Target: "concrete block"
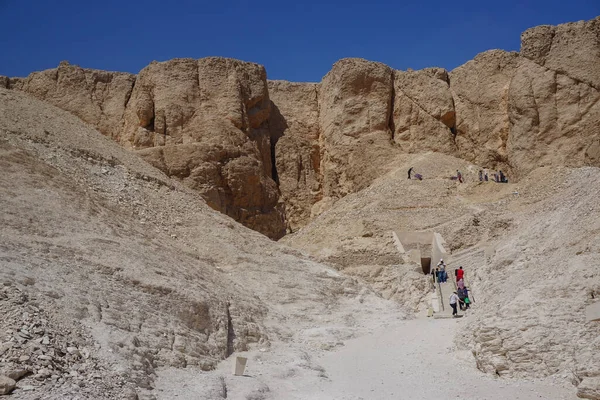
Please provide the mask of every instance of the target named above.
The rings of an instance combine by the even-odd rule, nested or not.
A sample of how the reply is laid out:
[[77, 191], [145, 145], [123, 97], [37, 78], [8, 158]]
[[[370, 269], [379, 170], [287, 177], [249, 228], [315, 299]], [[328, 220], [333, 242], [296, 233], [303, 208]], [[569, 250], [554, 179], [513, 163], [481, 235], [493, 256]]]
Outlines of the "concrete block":
[[237, 376], [241, 376], [244, 375], [245, 368], [246, 366], [247, 358], [243, 357], [236, 357], [234, 364], [233, 374]]
[[588, 322], [595, 321], [600, 321], [600, 302], [596, 302], [596, 303], [590, 305], [586, 307], [586, 319]]

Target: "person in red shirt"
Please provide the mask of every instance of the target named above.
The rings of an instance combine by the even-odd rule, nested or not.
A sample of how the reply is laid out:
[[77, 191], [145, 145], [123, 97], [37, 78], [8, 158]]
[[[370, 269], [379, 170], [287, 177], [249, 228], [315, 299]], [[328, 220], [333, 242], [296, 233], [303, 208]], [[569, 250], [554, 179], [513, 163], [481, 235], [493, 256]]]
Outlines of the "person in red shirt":
[[462, 265], [457, 271], [457, 282], [463, 279], [464, 279], [464, 271], [462, 267]]

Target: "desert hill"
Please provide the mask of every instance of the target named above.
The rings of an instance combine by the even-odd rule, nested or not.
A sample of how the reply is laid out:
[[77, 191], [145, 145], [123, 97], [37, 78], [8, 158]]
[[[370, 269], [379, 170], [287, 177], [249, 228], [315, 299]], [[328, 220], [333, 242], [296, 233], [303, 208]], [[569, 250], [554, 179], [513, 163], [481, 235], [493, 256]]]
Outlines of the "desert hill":
[[516, 180], [541, 165], [600, 166], [600, 139], [598, 135], [600, 75], [598, 71], [600, 18], [589, 21], [531, 28], [522, 34], [520, 53], [490, 50], [450, 72], [437, 67], [416, 71], [398, 71], [380, 63], [357, 59], [344, 59], [337, 62], [319, 84], [269, 81], [264, 66], [224, 58], [180, 59], [152, 63], [136, 75], [79, 68], [65, 62], [55, 69], [33, 73], [26, 78], [0, 77], [0, 87], [23, 91], [71, 112], [125, 147], [133, 150], [168, 175], [199, 191], [209, 205], [247, 226], [276, 239], [305, 225], [314, 216], [342, 197], [368, 186], [375, 178], [388, 171], [387, 165], [403, 154], [430, 151], [447, 154], [493, 169], [504, 169]]
[[[0, 77], [0, 208], [0, 284], [0, 393], [18, 381], [13, 398], [242, 399], [371, 399], [456, 397], [456, 381], [468, 382], [472, 390], [460, 395], [469, 399], [600, 397], [600, 325], [585, 320], [584, 309], [600, 297], [600, 71], [600, 16], [594, 20], [532, 28], [521, 35], [521, 52], [488, 51], [450, 72], [438, 67], [406, 72], [363, 59], [340, 59], [319, 84], [269, 80], [264, 66], [218, 57], [152, 62], [137, 75], [80, 68], [69, 63], [22, 78]], [[464, 319], [424, 318], [431, 305], [432, 279], [398, 249], [396, 232], [439, 232], [452, 255], [450, 269], [464, 264], [475, 303]], [[251, 364], [249, 376], [231, 377], [231, 355], [246, 355]], [[479, 170], [505, 170], [511, 183], [479, 182]], [[406, 178], [410, 166], [425, 177], [422, 181]], [[450, 179], [459, 170], [465, 175], [464, 184]]]
[[[301, 340], [303, 326], [313, 326], [316, 317], [325, 328], [321, 316], [353, 313], [354, 322], [346, 327], [350, 336], [367, 310], [360, 310], [368, 304], [402, 317], [397, 306], [383, 301], [362, 285], [250, 230], [209, 208], [193, 191], [171, 179], [67, 112], [19, 93], [0, 89], [0, 118], [2, 179], [0, 200], [2, 204], [1, 265], [3, 330], [0, 334], [2, 371], [30, 370], [31, 399], [44, 392], [44, 398], [69, 398], [76, 395], [91, 398], [118, 398], [128, 391], [153, 388], [156, 368], [195, 366], [209, 370], [231, 353], [257, 346], [269, 348], [271, 342]], [[312, 334], [311, 340], [326, 341], [323, 335]], [[22, 390], [18, 398], [30, 398]]]

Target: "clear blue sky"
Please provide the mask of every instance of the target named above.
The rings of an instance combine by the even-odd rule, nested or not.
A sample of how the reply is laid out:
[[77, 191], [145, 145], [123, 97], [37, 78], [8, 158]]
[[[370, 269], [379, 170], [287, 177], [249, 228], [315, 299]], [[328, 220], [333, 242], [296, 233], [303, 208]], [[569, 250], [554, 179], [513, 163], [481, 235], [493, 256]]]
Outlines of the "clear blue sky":
[[520, 32], [532, 26], [590, 19], [600, 15], [600, 0], [523, 0], [519, 1], [453, 0], [405, 1], [401, 0], [361, 2], [330, 0], [281, 1], [265, 0], [217, 0], [211, 1], [173, 0], [169, 1], [147, 0], [93, 0], [0, 0], [0, 75], [25, 76], [33, 71], [56, 67], [62, 59], [83, 67], [136, 73], [154, 59], [160, 61], [178, 57], [224, 56], [265, 64], [269, 78], [296, 81], [319, 81], [339, 58], [358, 57], [385, 63], [397, 69], [439, 66], [452, 69], [488, 49], [520, 50]]

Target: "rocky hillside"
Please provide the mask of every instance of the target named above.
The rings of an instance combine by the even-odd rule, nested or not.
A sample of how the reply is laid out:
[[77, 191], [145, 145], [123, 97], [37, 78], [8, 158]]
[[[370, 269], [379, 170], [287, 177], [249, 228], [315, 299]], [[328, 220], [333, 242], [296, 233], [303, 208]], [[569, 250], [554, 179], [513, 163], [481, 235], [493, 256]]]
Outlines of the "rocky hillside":
[[[0, 207], [2, 211], [0, 218], [0, 314], [3, 320], [0, 335], [0, 393], [14, 389], [15, 380], [19, 380], [15, 394], [21, 399], [108, 398], [152, 398], [157, 369], [192, 367], [208, 370], [230, 354], [258, 346], [267, 350], [272, 343], [328, 343], [326, 316], [350, 337], [373, 306], [403, 316], [396, 306], [385, 303], [355, 281], [253, 231], [210, 209], [197, 193], [162, 173], [69, 113], [20, 93], [0, 88]], [[317, 322], [324, 328], [323, 334], [308, 332]], [[350, 311], [355, 317], [346, 324], [338, 322]]]
[[[394, 165], [395, 169], [362, 191], [347, 196], [302, 229], [282, 239], [286, 243], [309, 253], [319, 260], [331, 264], [348, 275], [359, 277], [384, 296], [417, 310], [429, 299], [429, 278], [422, 275], [421, 268], [401, 263], [394, 245], [391, 231], [435, 231], [441, 233], [453, 254], [468, 254], [459, 263], [465, 265], [476, 305], [455, 340], [458, 348], [467, 348], [473, 355], [480, 370], [493, 375], [516, 378], [537, 378], [549, 376], [558, 381], [568, 381], [577, 387], [580, 397], [600, 399], [600, 355], [599, 351], [600, 324], [585, 321], [585, 307], [600, 298], [600, 209], [599, 204], [600, 167], [542, 167], [531, 172], [518, 183], [500, 184], [478, 181], [476, 166], [452, 157], [428, 153], [405, 156]], [[458, 184], [447, 179], [456, 167], [465, 172], [466, 183]], [[406, 179], [406, 171], [410, 165], [426, 177], [423, 181]], [[457, 268], [450, 258], [450, 269]]]
[[128, 149], [135, 150], [153, 165], [199, 192], [209, 205], [251, 228], [276, 239], [301, 227], [344, 195], [358, 191], [389, 170], [388, 165], [401, 154], [434, 151], [452, 155], [484, 167], [504, 169], [516, 180], [541, 165], [600, 166], [600, 137], [597, 127], [600, 120], [600, 74], [597, 67], [600, 60], [600, 17], [590, 21], [532, 28], [523, 33], [520, 53], [490, 50], [450, 72], [435, 67], [417, 71], [398, 71], [382, 64], [359, 59], [340, 59], [320, 83], [269, 82], [263, 66], [224, 58], [180, 59], [151, 64], [135, 75], [86, 69], [64, 63], [55, 69], [33, 73], [28, 78], [0, 78], [0, 86], [23, 91], [73, 113]]

